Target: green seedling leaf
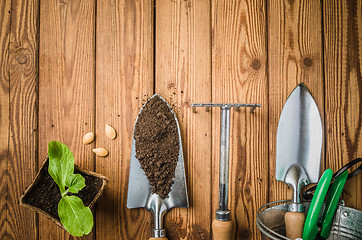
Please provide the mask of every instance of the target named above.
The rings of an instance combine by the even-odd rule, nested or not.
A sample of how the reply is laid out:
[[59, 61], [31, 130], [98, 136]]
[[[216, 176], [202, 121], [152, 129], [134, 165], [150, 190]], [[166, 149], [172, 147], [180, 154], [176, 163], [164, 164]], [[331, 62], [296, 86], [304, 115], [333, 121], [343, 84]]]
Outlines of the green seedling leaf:
[[85, 206], [80, 198], [76, 196], [68, 196], [67, 192], [77, 193], [85, 187], [85, 179], [79, 174], [74, 174], [74, 158], [72, 153], [66, 145], [57, 141], [53, 141], [48, 144], [49, 167], [48, 171], [51, 176], [58, 186], [59, 186], [62, 197], [58, 204], [58, 214], [61, 222], [67, 231], [74, 236], [81, 236], [89, 234], [93, 227], [93, 216], [90, 208]]
[[61, 199], [58, 205], [58, 212], [60, 220], [64, 227], [68, 232], [74, 236], [78, 236], [79, 237], [84, 235], [88, 235], [91, 231], [93, 227], [93, 217], [90, 208], [85, 206], [80, 198], [76, 196], [65, 196], [61, 198]]
[[70, 174], [66, 180], [66, 185], [68, 188], [67, 190], [72, 193], [77, 193], [86, 186], [85, 183], [85, 179], [79, 174], [72, 174], [71, 176]]
[[48, 145], [49, 166], [48, 171], [51, 176], [59, 187], [62, 194], [65, 192], [66, 181], [69, 175], [72, 175], [74, 171], [74, 158], [72, 153], [70, 149], [64, 144], [60, 142], [56, 141], [51, 141]]

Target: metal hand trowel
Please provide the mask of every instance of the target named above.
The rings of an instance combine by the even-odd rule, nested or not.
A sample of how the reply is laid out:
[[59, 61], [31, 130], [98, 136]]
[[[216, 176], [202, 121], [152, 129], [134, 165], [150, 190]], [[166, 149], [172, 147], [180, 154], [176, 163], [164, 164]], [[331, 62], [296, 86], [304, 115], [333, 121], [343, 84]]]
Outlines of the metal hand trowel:
[[[186, 208], [189, 206], [186, 184], [183, 155], [180, 130], [178, 122], [175, 114], [171, 108], [163, 98], [156, 94], [155, 93], [147, 102], [140, 111], [136, 120], [135, 129], [141, 113], [152, 98], [159, 98], [166, 103], [176, 122], [177, 126], [177, 132], [179, 143], [179, 150], [176, 168], [175, 169], [175, 175], [172, 186], [167, 198], [162, 199], [159, 194], [152, 193], [150, 182], [145, 174], [145, 172], [141, 167], [140, 161], [136, 158], [136, 147], [135, 132], [133, 133], [132, 144], [130, 168], [127, 202], [127, 208], [131, 209], [136, 208], [144, 208], [153, 213], [154, 219], [154, 227], [151, 239], [167, 239], [165, 231], [163, 228], [163, 217], [170, 209], [175, 207]], [[161, 117], [159, 121], [164, 121]]]
[[288, 212], [285, 217], [286, 229], [287, 237], [292, 238], [301, 238], [305, 218], [300, 200], [300, 188], [310, 183], [314, 183], [318, 182], [319, 176], [323, 137], [322, 132], [322, 121], [316, 103], [308, 90], [303, 83], [300, 83], [289, 96], [283, 108], [279, 121], [277, 133], [276, 158], [276, 179], [284, 182], [293, 187], [292, 203], [289, 206]]

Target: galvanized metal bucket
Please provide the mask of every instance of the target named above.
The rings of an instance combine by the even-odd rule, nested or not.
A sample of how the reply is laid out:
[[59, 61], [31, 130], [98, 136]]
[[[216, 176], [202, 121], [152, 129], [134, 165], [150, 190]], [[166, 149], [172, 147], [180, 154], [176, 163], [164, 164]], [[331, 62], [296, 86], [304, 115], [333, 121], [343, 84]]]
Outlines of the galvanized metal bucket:
[[[257, 219], [256, 223], [258, 227], [262, 234], [262, 239], [270, 239], [277, 240], [284, 239], [288, 240], [289, 238], [285, 237], [285, 227], [284, 216], [288, 209], [288, 206], [290, 202], [289, 200], [283, 200], [266, 204], [259, 208], [257, 215]], [[337, 209], [334, 218], [330, 234], [327, 240], [358, 240], [362, 239], [362, 211], [340, 205]], [[310, 202], [303, 202], [304, 210], [306, 214], [309, 208]]]

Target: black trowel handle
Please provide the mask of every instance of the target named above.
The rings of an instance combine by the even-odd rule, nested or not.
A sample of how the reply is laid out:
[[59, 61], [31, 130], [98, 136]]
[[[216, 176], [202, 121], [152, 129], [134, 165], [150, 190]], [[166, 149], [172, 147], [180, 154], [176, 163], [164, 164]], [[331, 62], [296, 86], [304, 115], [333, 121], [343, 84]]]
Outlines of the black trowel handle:
[[291, 239], [302, 238], [304, 224], [305, 222], [305, 217], [304, 213], [300, 212], [288, 212], [285, 214], [285, 218], [286, 236], [287, 237]]

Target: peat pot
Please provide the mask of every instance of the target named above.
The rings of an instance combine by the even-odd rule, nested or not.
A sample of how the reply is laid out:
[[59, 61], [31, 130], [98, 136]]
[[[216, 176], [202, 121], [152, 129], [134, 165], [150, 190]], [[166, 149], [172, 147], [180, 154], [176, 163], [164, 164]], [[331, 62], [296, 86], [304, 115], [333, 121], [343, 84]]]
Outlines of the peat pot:
[[[287, 211], [290, 201], [284, 200], [270, 203], [264, 205], [258, 210], [256, 223], [258, 227], [262, 234], [262, 240], [269, 239], [277, 240], [282, 239], [290, 239], [285, 236], [285, 227], [284, 216]], [[336, 211], [333, 221], [330, 234], [327, 240], [357, 240], [362, 239], [362, 211], [340, 205], [339, 205]], [[305, 213], [306, 214], [309, 208], [310, 202], [303, 202]]]
[[[24, 193], [20, 198], [20, 205], [27, 207], [34, 210], [39, 213], [44, 215], [54, 221], [59, 226], [63, 227], [58, 216], [58, 204], [61, 198], [61, 196], [59, 188], [48, 172], [49, 160], [47, 156], [41, 168], [32, 184], [28, 186]], [[74, 174], [81, 174], [85, 179], [86, 186], [76, 194], [71, 193], [68, 195], [75, 195], [82, 199], [85, 206], [92, 207], [102, 192], [107, 182], [107, 178], [99, 174], [81, 169], [75, 164], [74, 169]]]

